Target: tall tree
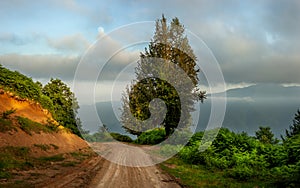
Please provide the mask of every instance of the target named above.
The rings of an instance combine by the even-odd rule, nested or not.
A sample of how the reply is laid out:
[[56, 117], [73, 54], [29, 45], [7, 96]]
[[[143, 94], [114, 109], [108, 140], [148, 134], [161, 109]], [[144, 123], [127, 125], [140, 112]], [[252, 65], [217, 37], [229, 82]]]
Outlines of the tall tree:
[[77, 116], [77, 112], [79, 108], [77, 100], [74, 94], [67, 85], [60, 80], [58, 79], [51, 79], [49, 83], [45, 85], [42, 91], [44, 95], [48, 96], [52, 101], [53, 103], [53, 108], [54, 112], [53, 114], [53, 118], [57, 121], [63, 126], [69, 129], [75, 134], [81, 136], [79, 130], [81, 126], [80, 120], [75, 116]]
[[286, 137], [289, 138], [294, 136], [298, 134], [300, 134], [300, 110], [298, 109], [293, 120], [293, 125], [289, 127], [289, 130], [286, 130]]
[[[172, 133], [180, 121], [188, 127], [191, 123], [191, 117], [190, 113], [194, 110], [193, 106], [195, 101], [200, 99], [202, 102], [205, 97], [205, 92], [200, 92], [197, 87], [198, 81], [198, 75], [199, 70], [196, 66], [197, 59], [192, 49], [184, 32], [184, 26], [180, 23], [178, 18], [174, 18], [168, 26], [166, 18], [163, 15], [162, 18], [156, 21], [156, 26], [153, 38], [145, 52], [140, 54], [140, 60], [135, 71], [136, 75], [136, 79], [130, 87], [126, 91], [122, 98], [123, 104], [121, 120], [124, 128], [131, 134], [139, 135], [144, 131], [159, 126], [164, 126], [166, 131], [167, 136]], [[158, 108], [151, 112], [149, 109], [149, 105], [153, 98], [158, 98], [164, 101], [167, 109], [166, 117], [162, 123], [155, 116], [152, 123], [146, 125], [141, 122], [151, 117], [152, 118], [153, 112], [159, 112], [164, 109]], [[183, 79], [178, 76], [178, 67], [185, 72], [189, 79]], [[170, 80], [176, 84], [177, 88], [167, 81]], [[180, 96], [186, 100], [180, 100], [178, 88], [182, 95]], [[134, 118], [136, 118], [141, 121], [135, 121]], [[159, 61], [159, 67], [156, 65]]]
[[274, 139], [274, 134], [272, 132], [270, 127], [264, 127], [260, 126], [258, 131], [255, 132], [256, 138], [257, 139], [261, 142], [267, 144], [275, 144], [279, 142], [279, 140], [275, 138]]

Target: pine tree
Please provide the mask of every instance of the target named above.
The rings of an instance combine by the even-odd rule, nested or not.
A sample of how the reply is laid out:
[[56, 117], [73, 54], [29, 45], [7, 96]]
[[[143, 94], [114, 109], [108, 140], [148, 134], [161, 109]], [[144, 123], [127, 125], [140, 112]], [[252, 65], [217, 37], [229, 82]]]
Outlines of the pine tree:
[[[136, 79], [126, 91], [122, 99], [123, 104], [121, 120], [125, 130], [132, 134], [138, 135], [147, 130], [160, 126], [164, 126], [166, 131], [167, 136], [171, 134], [181, 120], [188, 127], [191, 123], [191, 117], [190, 113], [194, 110], [193, 106], [195, 101], [200, 100], [202, 102], [205, 97], [205, 92], [200, 92], [197, 87], [198, 81], [198, 75], [199, 69], [195, 68], [197, 59], [188, 41], [187, 37], [184, 33], [184, 26], [179, 22], [178, 18], [174, 18], [168, 26], [166, 18], [163, 15], [162, 18], [156, 21], [156, 28], [153, 38], [145, 52], [140, 54], [140, 60], [135, 71], [136, 75]], [[152, 112], [149, 109], [149, 104], [153, 98], [158, 98], [164, 101], [167, 109], [166, 116], [163, 122], [160, 122], [160, 117], [153, 119], [152, 123], [145, 126], [142, 122], [153, 116], [153, 111], [158, 114], [163, 113], [163, 108], [154, 105]], [[178, 76], [178, 68], [182, 69], [189, 79], [183, 79]], [[170, 80], [179, 87], [175, 89], [168, 81]], [[179, 88], [182, 95], [181, 97], [185, 99], [184, 102], [180, 98], [177, 89]], [[158, 61], [160, 66], [156, 65]], [[135, 118], [140, 120], [136, 122]]]
[[256, 138], [257, 139], [261, 142], [267, 144], [275, 144], [279, 142], [279, 140], [275, 138], [274, 139], [274, 134], [272, 132], [270, 127], [264, 127], [260, 126], [258, 131], [255, 132]]
[[290, 126], [289, 130], [286, 130], [286, 137], [289, 138], [294, 136], [295, 135], [300, 134], [300, 110], [298, 109], [296, 114], [295, 115], [293, 122], [293, 124], [294, 125]]

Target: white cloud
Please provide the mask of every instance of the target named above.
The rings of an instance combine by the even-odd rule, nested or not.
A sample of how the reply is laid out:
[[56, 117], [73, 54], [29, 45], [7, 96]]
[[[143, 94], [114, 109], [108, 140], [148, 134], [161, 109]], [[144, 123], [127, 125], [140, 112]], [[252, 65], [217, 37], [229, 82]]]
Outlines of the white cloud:
[[61, 51], [74, 52], [81, 53], [89, 47], [90, 43], [82, 34], [75, 34], [67, 36], [66, 36], [56, 39], [48, 38], [47, 41], [49, 46], [56, 49], [56, 50]]
[[28, 55], [10, 54], [0, 55], [0, 63], [6, 67], [15, 70], [19, 71], [22, 73], [34, 78], [38, 78], [48, 79], [52, 77], [67, 80], [73, 79], [74, 73], [77, 65], [79, 61], [79, 56], [71, 56], [49, 55]]

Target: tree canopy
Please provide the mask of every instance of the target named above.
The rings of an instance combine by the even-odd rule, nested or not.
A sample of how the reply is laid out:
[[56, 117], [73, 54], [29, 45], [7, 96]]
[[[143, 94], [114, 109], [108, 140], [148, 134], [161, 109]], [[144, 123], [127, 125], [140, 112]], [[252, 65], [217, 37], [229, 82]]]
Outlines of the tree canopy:
[[296, 135], [300, 133], [300, 111], [298, 108], [296, 115], [295, 113], [295, 117], [294, 117], [292, 126], [289, 127], [289, 130], [286, 130], [286, 137], [289, 138], [294, 137], [292, 136]]
[[79, 108], [77, 100], [74, 94], [67, 85], [60, 80], [58, 79], [51, 79], [49, 83], [45, 85], [42, 91], [44, 95], [48, 96], [52, 101], [53, 103], [53, 108], [55, 112], [53, 115], [54, 117], [60, 124], [69, 129], [74, 133], [78, 135], [80, 135], [80, 133], [77, 127], [77, 122], [81, 122], [76, 119], [77, 111]]
[[261, 142], [267, 144], [273, 144], [278, 143], [278, 139], [275, 139], [270, 127], [264, 127], [260, 126], [258, 131], [255, 132], [256, 138], [257, 139]]
[[[164, 127], [166, 131], [166, 136], [170, 135], [177, 126], [180, 120], [184, 125], [189, 126], [191, 122], [190, 112], [194, 110], [193, 106], [195, 101], [199, 100], [203, 101], [205, 97], [205, 93], [199, 91], [198, 84], [198, 74], [200, 70], [196, 65], [197, 59], [189, 43], [186, 35], [184, 26], [180, 23], [178, 18], [174, 18], [168, 26], [166, 17], [162, 16], [162, 18], [156, 21], [156, 26], [154, 35], [152, 40], [148, 46], [140, 55], [140, 59], [135, 71], [136, 79], [130, 87], [125, 92], [122, 99], [123, 103], [121, 121], [126, 131], [132, 134], [139, 135], [144, 131], [158, 127]], [[159, 112], [163, 110], [162, 108], [156, 108], [152, 112], [148, 109], [151, 102], [154, 98], [159, 98], [165, 103], [167, 110], [165, 119], [161, 122], [154, 118], [153, 112]], [[146, 120], [151, 116], [153, 123], [145, 125], [141, 122]], [[184, 72], [187, 78], [183, 78], [179, 76], [178, 69]], [[181, 99], [178, 93], [181, 92]], [[135, 118], [141, 121], [137, 121], [133, 118]]]

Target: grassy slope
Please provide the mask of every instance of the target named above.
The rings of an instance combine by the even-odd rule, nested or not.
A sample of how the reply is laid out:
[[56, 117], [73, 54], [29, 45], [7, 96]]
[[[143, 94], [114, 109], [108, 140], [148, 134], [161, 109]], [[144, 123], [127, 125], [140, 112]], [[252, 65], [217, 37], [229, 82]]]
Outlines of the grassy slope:
[[273, 187], [266, 182], [263, 182], [256, 180], [247, 181], [247, 182], [238, 181], [232, 178], [226, 176], [226, 174], [224, 171], [216, 170], [207, 170], [204, 166], [200, 165], [193, 165], [184, 163], [183, 161], [175, 157], [174, 157], [160, 164], [161, 168], [173, 176], [179, 179], [180, 183], [184, 186], [189, 187], [223, 187], [238, 188], [242, 187], [246, 188], [261, 187]]

